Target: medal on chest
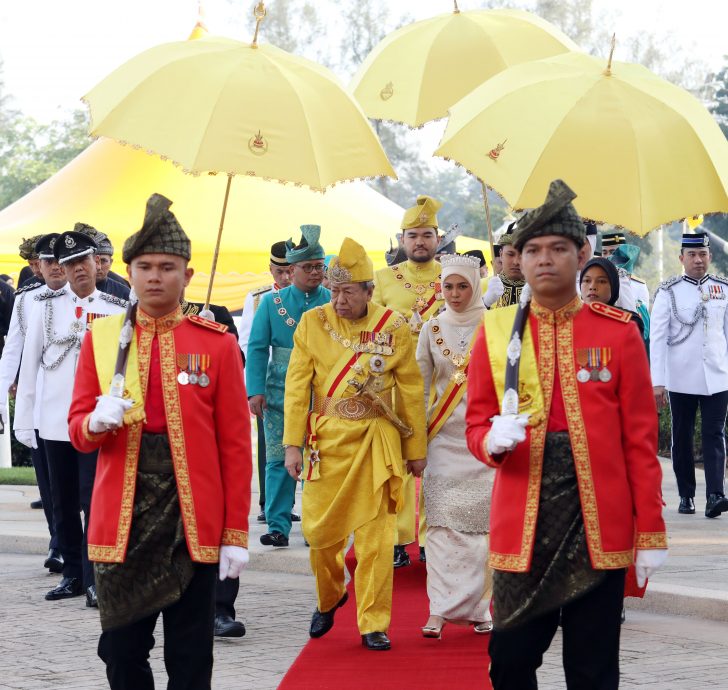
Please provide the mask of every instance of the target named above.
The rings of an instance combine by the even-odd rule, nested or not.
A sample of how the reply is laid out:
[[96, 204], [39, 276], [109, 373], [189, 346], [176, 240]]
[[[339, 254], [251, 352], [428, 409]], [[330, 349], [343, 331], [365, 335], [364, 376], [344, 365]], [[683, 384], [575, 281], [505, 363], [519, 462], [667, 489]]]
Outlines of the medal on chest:
[[74, 333], [80, 333], [85, 329], [85, 325], [82, 320], [83, 312], [83, 307], [77, 305], [74, 309], [75, 320], [71, 322], [70, 326], [70, 330]]

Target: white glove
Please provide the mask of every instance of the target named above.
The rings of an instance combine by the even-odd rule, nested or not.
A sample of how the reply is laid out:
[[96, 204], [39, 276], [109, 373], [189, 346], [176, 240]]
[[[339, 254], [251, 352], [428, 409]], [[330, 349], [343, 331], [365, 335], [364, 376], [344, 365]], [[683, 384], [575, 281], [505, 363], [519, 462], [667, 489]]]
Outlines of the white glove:
[[489, 280], [486, 291], [483, 297], [483, 302], [486, 307], [489, 308], [501, 297], [505, 289], [501, 279], [497, 274]]
[[668, 554], [668, 549], [640, 549], [636, 550], [635, 566], [637, 583], [639, 587], [643, 587], [647, 579], [663, 565], [667, 558]]
[[5, 427], [8, 423], [7, 407], [4, 403], [0, 403], [0, 420]]
[[32, 430], [15, 430], [15, 436], [18, 441], [29, 448], [33, 449], [37, 449], [38, 447], [36, 439], [35, 431], [31, 429]]
[[236, 579], [249, 561], [248, 549], [242, 547], [231, 545], [221, 545], [219, 555], [219, 578], [221, 581], [227, 578]]
[[123, 417], [125, 412], [133, 406], [133, 401], [109, 395], [102, 395], [97, 397], [97, 404], [89, 419], [89, 430], [96, 434], [119, 428], [123, 425]]
[[528, 422], [529, 416], [524, 414], [517, 415], [495, 416], [491, 419], [492, 426], [487, 436], [486, 443], [486, 447], [489, 454], [496, 455], [513, 450], [518, 443], [524, 441], [526, 437], [526, 433], [525, 429]]

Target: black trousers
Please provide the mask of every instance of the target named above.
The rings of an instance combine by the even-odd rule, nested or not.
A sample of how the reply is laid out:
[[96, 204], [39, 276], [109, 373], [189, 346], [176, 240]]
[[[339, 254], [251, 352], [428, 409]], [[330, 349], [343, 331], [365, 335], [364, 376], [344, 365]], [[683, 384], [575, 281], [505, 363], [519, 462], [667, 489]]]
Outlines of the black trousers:
[[[95, 476], [97, 453], [79, 453], [70, 442], [44, 440], [45, 449], [48, 462], [51, 490], [53, 502], [53, 515], [59, 549], [64, 559], [63, 577], [82, 578], [85, 589], [94, 584], [93, 564], [88, 560], [87, 535], [90, 512], [91, 498]], [[85, 516], [82, 524], [80, 513], [82, 510]]]
[[266, 449], [264, 428], [263, 419], [259, 417], [256, 418], [257, 434], [257, 465], [259, 485], [259, 503], [261, 510], [264, 510], [265, 502], [265, 478], [266, 456]]
[[697, 410], [699, 405], [701, 414], [702, 448], [706, 487], [706, 494], [724, 493], [724, 483], [726, 459], [725, 432], [726, 414], [728, 410], [728, 390], [708, 396], [669, 392], [672, 426], [672, 459], [680, 497], [694, 497], [696, 488], [695, 470], [693, 448], [693, 440]]
[[215, 582], [217, 578], [217, 564], [195, 564], [195, 573], [189, 585], [178, 601], [164, 609], [130, 625], [103, 632], [100, 637], [97, 654], [105, 663], [110, 690], [154, 690], [154, 680], [149, 660], [149, 653], [155, 644], [154, 631], [158, 617], [162, 613], [164, 633], [164, 661], [169, 680], [166, 690], [210, 690], [213, 661], [214, 609]]
[[58, 542], [55, 531], [53, 512], [53, 499], [51, 489], [48, 462], [43, 441], [40, 438], [37, 430], [35, 430], [37, 449], [31, 449], [31, 457], [34, 468], [41, 500], [43, 504], [43, 509], [47, 523], [50, 536], [49, 549], [58, 549]]
[[234, 619], [236, 618], [236, 613], [234, 605], [239, 589], [239, 578], [232, 579], [228, 578], [221, 581], [217, 577], [216, 581], [215, 602], [215, 615], [227, 615]]
[[626, 570], [608, 571], [606, 578], [595, 588], [569, 604], [512, 629], [493, 629], [489, 645], [489, 653], [491, 660], [490, 676], [494, 690], [534, 690], [538, 688], [536, 671], [542, 664], [544, 654], [549, 647], [558, 627], [560, 611], [563, 634], [563, 661], [567, 690], [613, 690], [619, 687], [619, 642]]

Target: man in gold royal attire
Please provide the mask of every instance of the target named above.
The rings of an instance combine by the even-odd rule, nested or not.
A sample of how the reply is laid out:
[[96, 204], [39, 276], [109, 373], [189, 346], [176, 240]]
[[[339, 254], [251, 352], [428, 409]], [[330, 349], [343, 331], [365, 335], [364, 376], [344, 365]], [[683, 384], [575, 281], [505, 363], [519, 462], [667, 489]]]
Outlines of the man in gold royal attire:
[[[294, 478], [302, 477], [306, 483], [303, 495], [304, 534], [310, 545], [310, 561], [316, 580], [318, 605], [311, 622], [310, 637], [324, 636], [333, 626], [335, 611], [346, 603], [348, 597], [344, 583], [344, 550], [352, 532], [356, 557], [355, 586], [358, 626], [364, 647], [373, 650], [387, 650], [391, 647], [386, 632], [390, 623], [393, 573], [392, 550], [394, 544], [396, 513], [403, 504], [403, 482], [408, 473], [419, 476], [425, 467], [426, 444], [422, 380], [414, 355], [414, 343], [405, 319], [398, 313], [371, 302], [373, 267], [362, 246], [347, 237], [329, 267], [331, 303], [305, 313], [294, 335], [294, 346], [286, 378], [284, 445], [286, 468]], [[300, 446], [305, 445], [305, 463]], [[312, 391], [314, 405], [309, 412]]]
[[[373, 302], [399, 312], [407, 317], [412, 335], [413, 357], [423, 323], [439, 313], [444, 304], [440, 282], [441, 267], [439, 262], [434, 260], [439, 241], [437, 212], [443, 204], [428, 196], [419, 196], [416, 205], [405, 212], [401, 226], [403, 232], [402, 245], [407, 257], [407, 261], [379, 270], [376, 275]], [[397, 519], [397, 532], [394, 553], [394, 567], [408, 566], [410, 561], [404, 546], [415, 541], [415, 484], [408, 475], [403, 488], [404, 506]], [[424, 505], [420, 504], [420, 545], [425, 534]], [[420, 547], [420, 559], [424, 561], [424, 546]]]

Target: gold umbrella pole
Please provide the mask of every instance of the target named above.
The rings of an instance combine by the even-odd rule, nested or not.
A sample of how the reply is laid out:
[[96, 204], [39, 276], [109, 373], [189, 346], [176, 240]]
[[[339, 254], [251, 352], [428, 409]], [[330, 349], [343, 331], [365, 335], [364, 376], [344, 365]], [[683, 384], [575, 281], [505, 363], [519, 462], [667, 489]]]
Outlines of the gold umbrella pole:
[[453, 13], [456, 14], [460, 13], [457, 0], [454, 0], [454, 9]]
[[267, 13], [265, 6], [262, 0], [258, 2], [253, 11], [254, 16], [256, 20], [256, 24], [255, 31], [253, 39], [251, 46], [253, 48], [257, 48], [257, 44], [260, 25], [265, 17]]
[[[220, 247], [227, 207], [231, 185], [232, 176], [230, 173], [228, 176], [221, 216], [211, 269], [210, 278], [205, 302], [203, 312], [208, 312], [217, 263]], [[200, 313], [203, 315], [208, 315]]]
[[487, 193], [487, 188], [484, 182], [481, 179], [482, 192], [484, 204], [487, 227], [488, 239], [487, 237], [490, 246], [491, 260], [493, 260], [494, 255], [493, 251], [494, 241], [491, 220], [489, 204]]

